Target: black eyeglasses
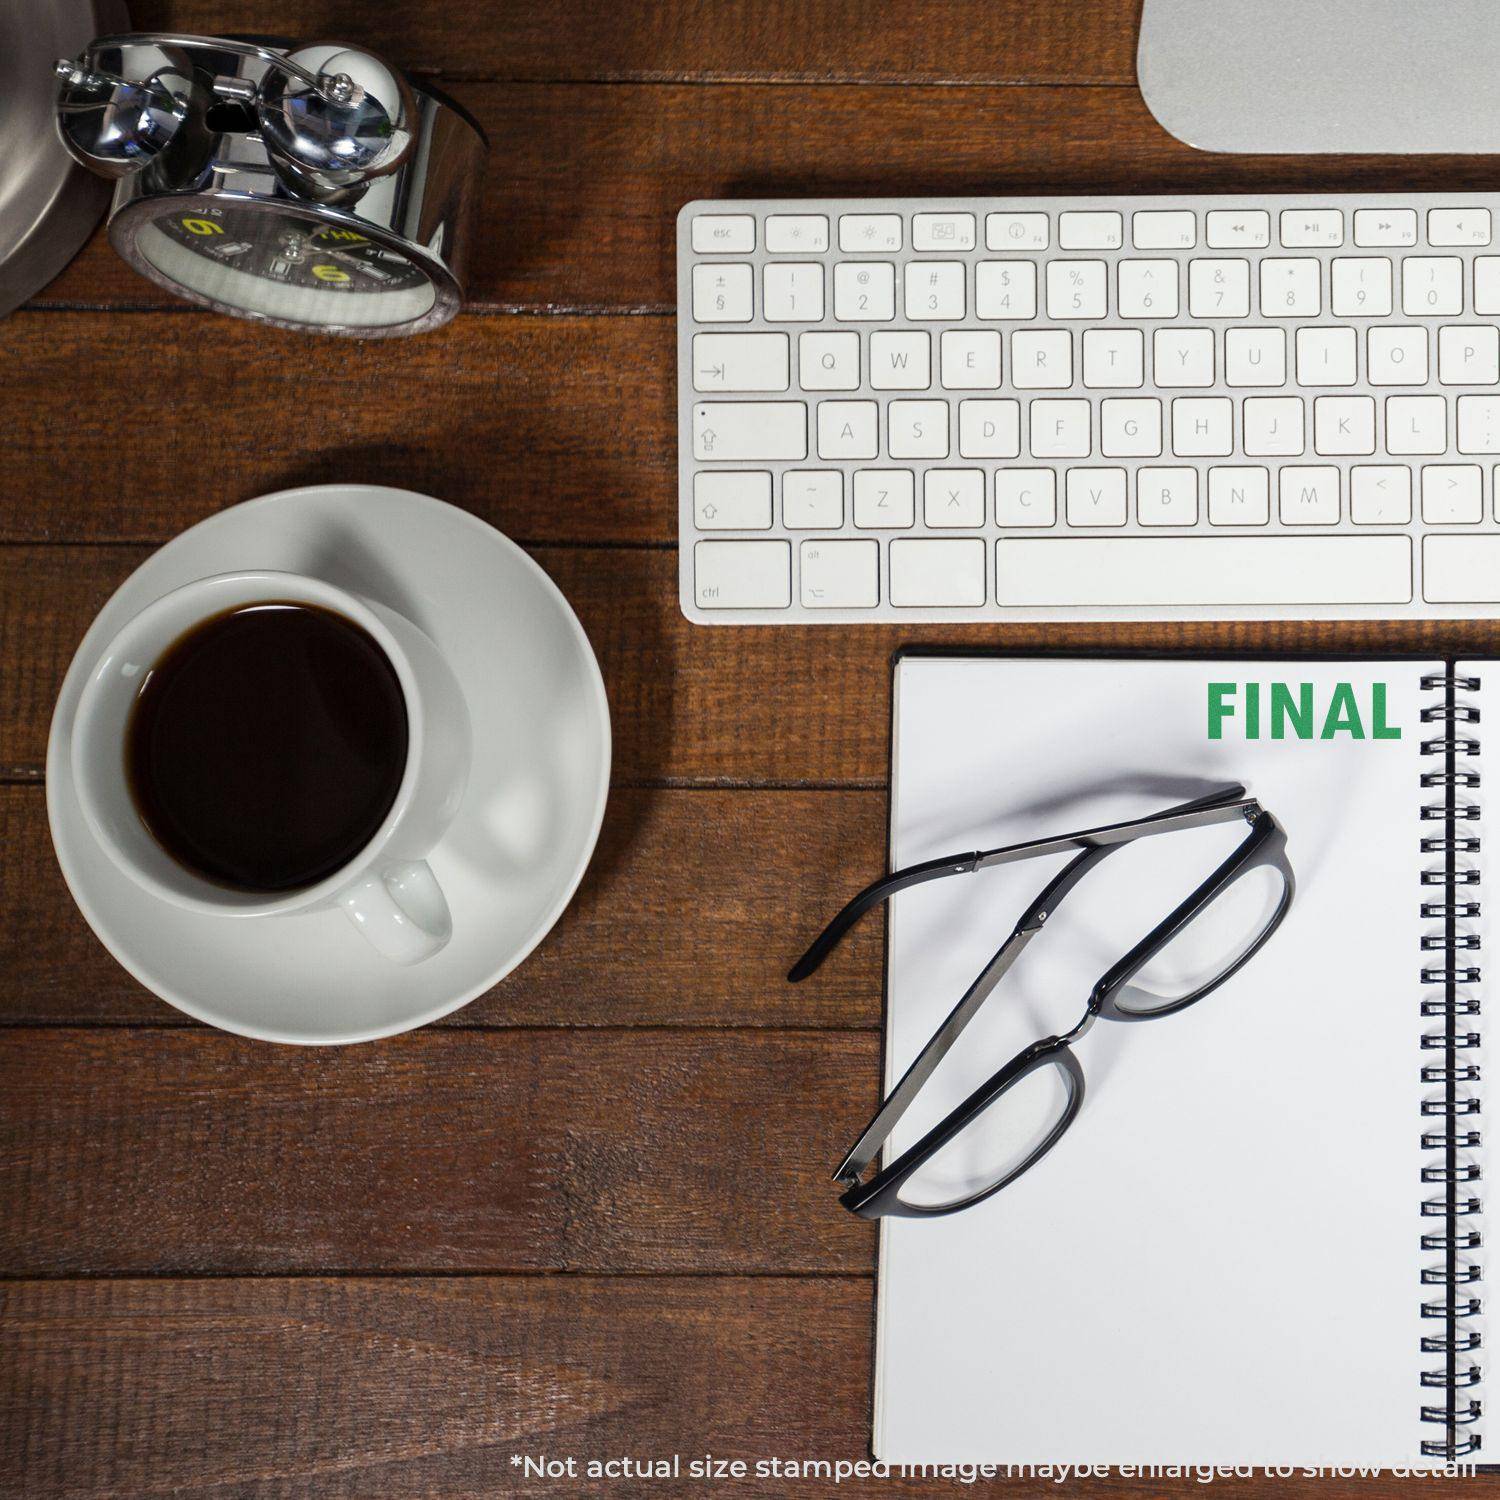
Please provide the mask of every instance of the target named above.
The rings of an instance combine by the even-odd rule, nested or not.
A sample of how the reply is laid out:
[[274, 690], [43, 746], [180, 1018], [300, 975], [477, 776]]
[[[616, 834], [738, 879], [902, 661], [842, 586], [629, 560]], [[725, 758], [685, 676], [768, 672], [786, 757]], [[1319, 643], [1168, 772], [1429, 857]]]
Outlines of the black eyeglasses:
[[[1099, 1019], [1144, 1022], [1180, 1012], [1214, 991], [1254, 956], [1286, 917], [1296, 889], [1282, 826], [1239, 786], [1234, 784], [1150, 816], [1046, 839], [932, 860], [897, 871], [867, 886], [838, 913], [787, 975], [795, 983], [814, 972], [856, 921], [896, 893], [924, 882], [1075, 849], [1081, 851], [1046, 885], [892, 1091], [833, 1175], [848, 1188], [839, 1201], [859, 1217], [945, 1215], [976, 1205], [1016, 1180], [1051, 1150], [1077, 1117], [1084, 1096], [1084, 1075], [1071, 1047]], [[1064, 1035], [1044, 1037], [1020, 1052], [895, 1160], [862, 1183], [864, 1174], [922, 1087], [1008, 970], [1073, 889], [1106, 857], [1143, 838], [1240, 820], [1251, 828], [1236, 850], [1093, 985], [1082, 1020]], [[1255, 870], [1270, 872], [1269, 888], [1249, 913], [1237, 911], [1234, 938], [1210, 943], [1214, 955], [1205, 974], [1200, 965], [1191, 973], [1172, 960], [1203, 946], [1201, 920], [1211, 909], [1224, 916], [1229, 892], [1250, 890], [1240, 883]]]

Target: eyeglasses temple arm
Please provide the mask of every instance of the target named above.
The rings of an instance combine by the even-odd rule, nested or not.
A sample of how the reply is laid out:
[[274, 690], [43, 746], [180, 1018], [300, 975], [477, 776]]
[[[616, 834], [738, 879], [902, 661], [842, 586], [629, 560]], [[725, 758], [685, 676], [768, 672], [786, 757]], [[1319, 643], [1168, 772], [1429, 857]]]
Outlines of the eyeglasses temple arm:
[[1008, 846], [981, 852], [976, 856], [973, 868], [983, 869], [1082, 847], [1112, 847], [1135, 839], [1239, 820], [1251, 821], [1262, 811], [1258, 802], [1244, 797], [1242, 787], [1233, 787], [1234, 800], [1221, 800], [1227, 793], [1221, 793], [1141, 819], [1089, 829], [1048, 840]]
[[1244, 787], [1235, 783], [1154, 816], [1077, 832], [1050, 839], [943, 857], [893, 872], [869, 884], [841, 909], [788, 972], [788, 982], [798, 983], [816, 971], [849, 930], [867, 911], [900, 891], [928, 881], [1054, 853], [1126, 842], [1134, 838], [1211, 824], [1259, 813], [1259, 804], [1244, 797]]
[[976, 1013], [1020, 955], [1040, 926], [1016, 929], [982, 971], [905, 1073], [833, 1174], [836, 1180], [848, 1184], [857, 1182], [880, 1149], [892, 1128]]
[[976, 868], [980, 853], [974, 851], [924, 862], [882, 877], [868, 885], [845, 905], [826, 926], [788, 973], [788, 981], [798, 983], [817, 970], [851, 927], [869, 910], [896, 893], [922, 883], [952, 875], [966, 873]]
[[1049, 882], [1023, 914], [1014, 929], [909, 1068], [834, 1174], [837, 1181], [855, 1183], [884, 1143], [892, 1128], [981, 1006], [1063, 900], [1092, 867], [1108, 856], [1112, 846], [1093, 846], [1080, 851]]

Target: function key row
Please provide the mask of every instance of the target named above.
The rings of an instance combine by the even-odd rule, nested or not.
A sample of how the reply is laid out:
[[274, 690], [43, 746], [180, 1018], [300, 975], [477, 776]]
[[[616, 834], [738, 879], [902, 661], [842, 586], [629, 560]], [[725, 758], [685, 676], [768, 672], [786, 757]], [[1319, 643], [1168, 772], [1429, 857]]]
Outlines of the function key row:
[[[957, 211], [913, 213], [907, 246], [905, 216], [899, 213], [856, 213], [837, 216], [837, 244], [842, 253], [971, 251], [978, 247], [978, 225], [974, 213]], [[1116, 210], [1064, 210], [1056, 214], [1056, 247], [1065, 250], [1112, 250], [1125, 248], [1127, 214]], [[1136, 210], [1128, 214], [1131, 246], [1139, 250], [1189, 250], [1199, 245], [1199, 218], [1193, 209]], [[1345, 213], [1337, 208], [1282, 209], [1275, 225], [1282, 248], [1338, 248], [1349, 242]], [[1043, 211], [1000, 212], [984, 215], [984, 244], [990, 250], [1027, 251], [1053, 249], [1053, 215]], [[1273, 242], [1270, 211], [1223, 209], [1204, 214], [1203, 241], [1210, 248], [1268, 249]], [[826, 214], [769, 214], [764, 223], [764, 248], [770, 254], [823, 253], [831, 247], [830, 219]], [[1429, 246], [1451, 248], [1486, 247], [1492, 243], [1492, 216], [1489, 208], [1433, 208], [1426, 212], [1426, 235]], [[1352, 243], [1361, 248], [1400, 248], [1418, 245], [1419, 214], [1415, 209], [1359, 209], [1352, 214]], [[757, 223], [753, 214], [695, 215], [690, 242], [695, 254], [751, 254], [757, 249]]]

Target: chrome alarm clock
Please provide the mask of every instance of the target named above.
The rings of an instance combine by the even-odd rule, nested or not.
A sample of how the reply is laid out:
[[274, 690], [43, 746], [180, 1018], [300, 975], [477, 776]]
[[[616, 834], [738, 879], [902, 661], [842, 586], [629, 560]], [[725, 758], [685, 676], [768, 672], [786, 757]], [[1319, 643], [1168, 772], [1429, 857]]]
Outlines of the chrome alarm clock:
[[97, 38], [78, 59], [58, 62], [57, 124], [63, 143], [78, 162], [117, 182], [107, 227], [111, 242], [130, 266], [169, 291], [220, 311], [288, 328], [364, 337], [418, 333], [443, 325], [460, 307], [466, 248], [478, 202], [485, 146], [480, 129], [456, 105], [419, 86], [367, 51], [330, 43], [291, 47], [235, 39], [136, 33]]

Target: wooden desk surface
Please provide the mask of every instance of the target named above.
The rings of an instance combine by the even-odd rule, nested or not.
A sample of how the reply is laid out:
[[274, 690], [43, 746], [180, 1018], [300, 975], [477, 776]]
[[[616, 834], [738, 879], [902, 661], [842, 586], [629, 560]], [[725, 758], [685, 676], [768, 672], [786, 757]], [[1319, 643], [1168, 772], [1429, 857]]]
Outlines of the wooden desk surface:
[[[860, 1459], [868, 1446], [874, 1233], [837, 1210], [826, 1171], [876, 1098], [881, 983], [879, 933], [868, 930], [817, 980], [792, 990], [780, 976], [831, 901], [882, 862], [891, 628], [694, 630], [676, 609], [673, 216], [694, 196], [1493, 186], [1487, 160], [1211, 158], [1176, 144], [1152, 122], [1132, 82], [1137, 0], [520, 0], [452, 6], [413, 0], [137, 0], [139, 27], [357, 40], [438, 79], [479, 117], [492, 140], [486, 216], [467, 312], [439, 335], [360, 347], [271, 332], [186, 308], [128, 271], [101, 237], [0, 333], [0, 1136], [0, 1491], [8, 1496], [401, 1497], [585, 1492], [586, 1483], [525, 1481], [511, 1455]], [[131, 981], [92, 936], [65, 891], [48, 842], [41, 771], [50, 709], [73, 648], [110, 591], [158, 544], [226, 504], [291, 485], [332, 479], [394, 482], [463, 504], [525, 544], [577, 607], [604, 666], [616, 733], [615, 785], [601, 845], [575, 905], [523, 970], [444, 1024], [378, 1045], [313, 1052], [253, 1044], [191, 1024]], [[1493, 625], [1350, 625], [946, 630], [949, 640], [1036, 644], [1496, 651]], [[1279, 1494], [1394, 1496], [1402, 1484], [1295, 1480], [1257, 1487]], [[839, 1494], [963, 1493], [956, 1485], [846, 1483]], [[799, 1494], [784, 1479], [747, 1480], [694, 1493]], [[1111, 1480], [1113, 1494], [1189, 1487]], [[610, 1493], [670, 1493], [676, 1486], [614, 1484]]]

